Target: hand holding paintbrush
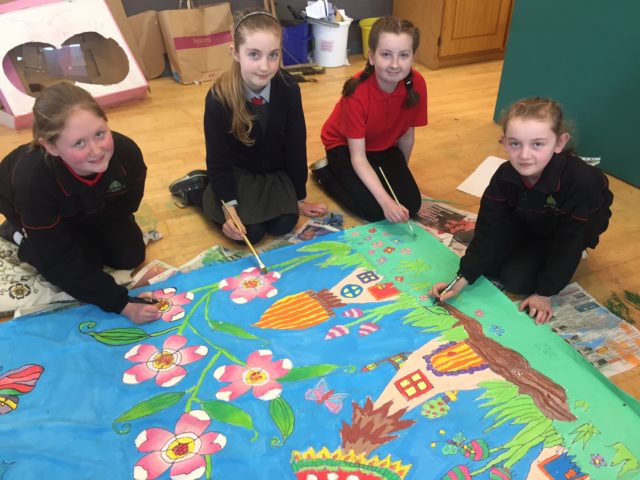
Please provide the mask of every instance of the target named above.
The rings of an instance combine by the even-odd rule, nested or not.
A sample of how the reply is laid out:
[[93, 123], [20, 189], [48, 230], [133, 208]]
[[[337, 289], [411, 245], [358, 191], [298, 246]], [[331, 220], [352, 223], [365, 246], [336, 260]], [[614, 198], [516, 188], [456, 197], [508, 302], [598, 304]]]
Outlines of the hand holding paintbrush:
[[[235, 212], [235, 208], [233, 212], [222, 199], [221, 201], [223, 210], [228, 218], [231, 220], [241, 237], [249, 248], [256, 259], [260, 268], [262, 273], [265, 274], [267, 273], [267, 269], [265, 265], [260, 258], [252, 244], [246, 235], [246, 231], [241, 223], [240, 219], [236, 217]], [[223, 229], [225, 228], [223, 225]]]
[[[395, 193], [382, 168], [379, 166], [378, 168], [392, 196], [398, 207], [402, 207]], [[407, 224], [409, 227], [411, 235], [415, 238], [417, 238], [417, 236], [415, 232], [411, 223], [411, 219], [407, 220]]]

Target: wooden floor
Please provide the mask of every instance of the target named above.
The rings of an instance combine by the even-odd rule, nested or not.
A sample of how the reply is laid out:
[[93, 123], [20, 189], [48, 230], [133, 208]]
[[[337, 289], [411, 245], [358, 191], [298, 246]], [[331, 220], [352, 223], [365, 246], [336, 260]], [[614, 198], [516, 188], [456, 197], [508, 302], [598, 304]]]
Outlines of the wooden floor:
[[[143, 151], [148, 168], [146, 192], [138, 218], [145, 227], [155, 226], [165, 237], [148, 248], [147, 259], [159, 259], [175, 266], [180, 265], [210, 246], [217, 244], [237, 247], [227, 240], [192, 208], [179, 209], [167, 189], [170, 182], [191, 169], [204, 168], [205, 153], [202, 126], [204, 98], [210, 85], [178, 85], [170, 77], [150, 81], [150, 94], [142, 101], [108, 110], [111, 128], [134, 138]], [[456, 187], [485, 157], [492, 155], [504, 157], [502, 147], [498, 142], [501, 132], [492, 120], [503, 62], [490, 62], [433, 71], [417, 66], [427, 80], [429, 99], [429, 126], [416, 130], [416, 143], [411, 160], [411, 166], [422, 192], [434, 198], [455, 201], [458, 207], [476, 213], [480, 199], [457, 191]], [[579, 267], [575, 279], [603, 304], [615, 294], [623, 300], [625, 291], [640, 293], [640, 217], [637, 213], [640, 197], [640, 190], [611, 177], [612, 189], [615, 195], [612, 220], [609, 230], [602, 236], [600, 245]], [[320, 128], [338, 99], [344, 79], [364, 66], [362, 56], [353, 56], [351, 66], [327, 69], [326, 74], [314, 76], [318, 83], [301, 83], [308, 135], [308, 157], [309, 163], [325, 154], [319, 137]], [[30, 139], [30, 131], [17, 132], [0, 126], [0, 152], [5, 153]], [[616, 376], [613, 381], [635, 397], [640, 399], [640, 367], [633, 371]], [[337, 206], [309, 180], [308, 187], [310, 200], [327, 202], [335, 211]], [[628, 314], [640, 326], [640, 312], [627, 302], [623, 302], [629, 310]], [[347, 215], [345, 223], [347, 227], [361, 222]]]

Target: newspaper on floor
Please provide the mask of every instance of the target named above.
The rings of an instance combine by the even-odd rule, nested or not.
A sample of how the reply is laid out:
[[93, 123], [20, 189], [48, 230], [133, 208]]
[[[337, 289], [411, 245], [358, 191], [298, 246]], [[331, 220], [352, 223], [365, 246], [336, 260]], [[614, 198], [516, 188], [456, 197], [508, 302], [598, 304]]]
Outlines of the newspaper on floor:
[[550, 323], [552, 330], [570, 344], [592, 364], [608, 377], [624, 372], [640, 365], [640, 331], [629, 323], [618, 317], [601, 305], [577, 283], [572, 283], [551, 299], [554, 314]]
[[166, 263], [159, 260], [152, 260], [138, 272], [133, 277], [132, 284], [128, 287], [131, 289], [147, 286], [153, 283], [157, 283], [168, 278], [178, 272], [176, 268]]
[[215, 245], [202, 252], [178, 268], [180, 272], [185, 273], [216, 263], [232, 261], [251, 255], [251, 253], [247, 251], [229, 249], [229, 248], [219, 245]]
[[313, 221], [307, 221], [289, 240], [289, 242], [294, 244], [317, 238], [340, 230], [329, 225], [320, 223]]
[[442, 243], [459, 256], [463, 256], [473, 237], [477, 215], [461, 210], [455, 208], [443, 203], [435, 201], [427, 197], [423, 197], [421, 207], [418, 212], [417, 223], [434, 236]]

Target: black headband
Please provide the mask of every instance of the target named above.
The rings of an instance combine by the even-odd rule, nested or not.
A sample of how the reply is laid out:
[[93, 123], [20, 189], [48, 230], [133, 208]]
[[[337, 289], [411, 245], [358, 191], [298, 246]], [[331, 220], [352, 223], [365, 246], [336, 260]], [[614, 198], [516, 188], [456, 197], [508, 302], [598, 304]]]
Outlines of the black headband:
[[234, 30], [234, 36], [241, 23], [251, 16], [260, 15], [265, 15], [271, 17], [275, 22], [279, 24], [278, 20], [275, 16], [268, 12], [264, 11], [253, 11], [243, 16], [239, 19], [235, 25]]

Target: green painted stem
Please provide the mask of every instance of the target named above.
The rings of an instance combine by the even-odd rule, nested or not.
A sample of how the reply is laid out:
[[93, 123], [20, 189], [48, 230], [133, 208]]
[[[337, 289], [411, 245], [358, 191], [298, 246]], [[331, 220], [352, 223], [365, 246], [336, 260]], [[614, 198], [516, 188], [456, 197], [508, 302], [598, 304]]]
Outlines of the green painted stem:
[[187, 401], [185, 407], [185, 412], [189, 412], [191, 409], [191, 403], [196, 399], [201, 385], [204, 380], [207, 373], [214, 365], [222, 353], [219, 350], [211, 359], [208, 364], [202, 372], [198, 381], [191, 390], [194, 390]]

